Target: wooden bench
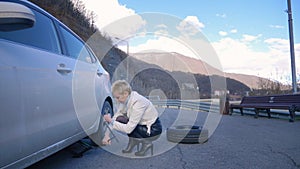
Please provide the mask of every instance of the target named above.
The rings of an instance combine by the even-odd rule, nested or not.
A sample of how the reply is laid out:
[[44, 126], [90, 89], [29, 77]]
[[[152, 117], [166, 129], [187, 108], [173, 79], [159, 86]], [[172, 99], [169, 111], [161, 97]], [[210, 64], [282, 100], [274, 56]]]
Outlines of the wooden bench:
[[239, 104], [230, 104], [229, 108], [231, 114], [233, 113], [233, 109], [240, 109], [241, 115], [245, 115], [243, 113], [243, 108], [254, 108], [255, 112], [255, 118], [257, 118], [259, 114], [259, 111], [266, 111], [266, 114], [267, 112], [269, 118], [271, 117], [270, 113], [270, 109], [276, 109], [289, 110], [290, 117], [289, 121], [294, 123], [295, 117], [295, 113], [296, 111], [300, 111], [300, 94], [291, 94], [287, 95], [280, 95], [260, 96], [251, 96], [243, 97], [241, 103]]

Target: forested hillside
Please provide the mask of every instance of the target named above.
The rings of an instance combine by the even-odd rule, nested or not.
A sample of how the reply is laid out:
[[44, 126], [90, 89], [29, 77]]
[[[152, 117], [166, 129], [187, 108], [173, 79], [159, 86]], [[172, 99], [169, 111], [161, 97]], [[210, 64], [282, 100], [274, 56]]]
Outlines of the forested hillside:
[[94, 21], [96, 16], [93, 11], [88, 11], [80, 0], [72, 0], [74, 1], [68, 0], [29, 0], [44, 9], [51, 14], [57, 18], [65, 24], [70, 28], [83, 39], [86, 40], [94, 33], [95, 33], [97, 29], [94, 24]]

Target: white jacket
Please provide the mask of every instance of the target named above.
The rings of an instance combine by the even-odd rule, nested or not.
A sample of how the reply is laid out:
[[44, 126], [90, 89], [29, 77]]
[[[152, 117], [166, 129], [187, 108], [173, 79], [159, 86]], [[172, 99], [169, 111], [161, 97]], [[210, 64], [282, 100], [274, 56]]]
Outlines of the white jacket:
[[[113, 125], [113, 129], [115, 129], [119, 131], [124, 132], [128, 134], [132, 132], [138, 124], [147, 126], [147, 133], [150, 134], [151, 126], [156, 120], [158, 117], [158, 113], [156, 109], [150, 101], [146, 98], [134, 91], [133, 90], [129, 96], [127, 104], [120, 104], [117, 108], [117, 112], [114, 116], [113, 118], [114, 122]], [[130, 121], [126, 124], [125, 124], [115, 121], [118, 116], [121, 116], [119, 115], [124, 115], [128, 117]]]

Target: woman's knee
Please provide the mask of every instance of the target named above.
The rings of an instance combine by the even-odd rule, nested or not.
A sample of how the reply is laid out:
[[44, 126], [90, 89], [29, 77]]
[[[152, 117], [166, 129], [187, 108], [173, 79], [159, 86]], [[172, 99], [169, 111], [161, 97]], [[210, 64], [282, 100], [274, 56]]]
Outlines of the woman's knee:
[[116, 121], [121, 122], [119, 123], [127, 124], [129, 120], [128, 117], [124, 116], [118, 116], [116, 119]]

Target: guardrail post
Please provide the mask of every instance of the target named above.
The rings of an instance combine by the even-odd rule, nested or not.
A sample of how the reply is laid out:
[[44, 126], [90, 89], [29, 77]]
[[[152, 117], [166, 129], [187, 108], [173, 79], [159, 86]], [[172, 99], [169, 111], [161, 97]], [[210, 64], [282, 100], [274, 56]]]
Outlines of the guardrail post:
[[223, 95], [221, 95], [220, 98], [220, 103], [219, 101], [220, 107], [220, 114], [228, 115], [229, 113], [229, 99], [227, 94]]

